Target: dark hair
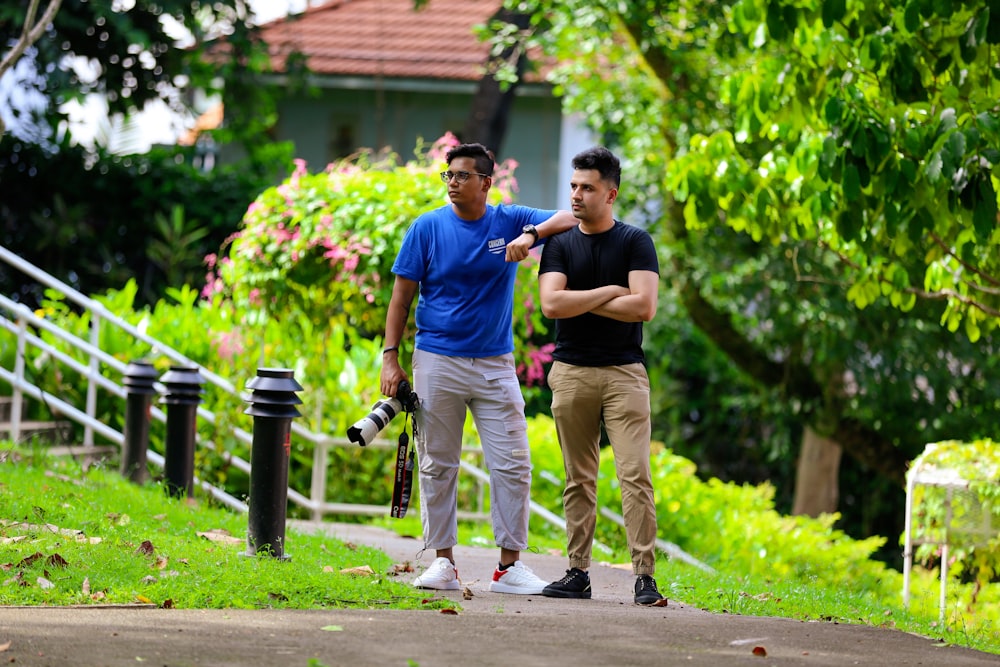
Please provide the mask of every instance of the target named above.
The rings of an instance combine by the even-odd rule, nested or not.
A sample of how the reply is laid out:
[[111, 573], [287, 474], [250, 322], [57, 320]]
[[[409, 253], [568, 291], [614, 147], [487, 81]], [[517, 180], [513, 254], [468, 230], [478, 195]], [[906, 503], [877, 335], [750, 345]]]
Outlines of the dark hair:
[[596, 146], [578, 153], [572, 160], [572, 168], [579, 170], [595, 170], [599, 172], [602, 180], [612, 183], [616, 189], [620, 186], [621, 168], [619, 159], [609, 150], [602, 146]]
[[474, 158], [477, 171], [488, 176], [493, 176], [495, 158], [494, 153], [479, 143], [468, 143], [458, 145], [452, 148], [447, 152], [446, 157], [447, 163], [450, 165], [453, 159], [461, 157], [469, 157]]

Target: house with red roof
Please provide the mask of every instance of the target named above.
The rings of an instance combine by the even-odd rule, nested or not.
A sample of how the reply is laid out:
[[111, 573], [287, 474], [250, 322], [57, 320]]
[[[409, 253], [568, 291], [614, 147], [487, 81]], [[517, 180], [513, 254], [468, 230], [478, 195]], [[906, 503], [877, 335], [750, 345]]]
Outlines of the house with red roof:
[[[304, 159], [312, 171], [362, 148], [389, 148], [405, 159], [412, 155], [419, 138], [429, 144], [447, 132], [461, 135], [491, 46], [477, 37], [473, 27], [487, 23], [499, 8], [502, 0], [430, 0], [418, 11], [411, 0], [331, 0], [261, 26], [261, 36], [268, 45], [273, 72], [266, 80], [267, 85], [284, 86], [290, 91], [279, 101], [275, 140], [295, 142], [296, 157]], [[498, 161], [509, 158], [520, 163], [514, 174], [519, 183], [518, 204], [565, 209], [568, 205], [569, 160], [575, 152], [587, 146], [587, 135], [574, 120], [563, 117], [560, 100], [553, 95], [552, 87], [537, 74], [529, 74], [518, 88], [504, 141], [497, 154]], [[308, 91], [289, 86], [288, 61], [303, 57], [306, 63]]]

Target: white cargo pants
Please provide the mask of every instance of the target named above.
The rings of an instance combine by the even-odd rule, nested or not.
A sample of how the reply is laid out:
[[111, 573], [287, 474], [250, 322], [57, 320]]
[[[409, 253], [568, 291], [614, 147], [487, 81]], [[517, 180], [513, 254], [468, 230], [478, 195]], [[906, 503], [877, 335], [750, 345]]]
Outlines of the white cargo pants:
[[426, 549], [445, 549], [457, 545], [457, 492], [463, 434], [467, 408], [472, 415], [479, 434], [486, 464], [490, 475], [490, 511], [496, 545], [504, 549], [521, 550], [527, 548], [531, 476], [532, 469], [523, 403], [512, 354], [483, 358], [451, 357], [415, 349], [413, 356], [413, 386], [420, 399], [420, 406], [415, 415], [415, 444], [418, 461], [420, 510]]

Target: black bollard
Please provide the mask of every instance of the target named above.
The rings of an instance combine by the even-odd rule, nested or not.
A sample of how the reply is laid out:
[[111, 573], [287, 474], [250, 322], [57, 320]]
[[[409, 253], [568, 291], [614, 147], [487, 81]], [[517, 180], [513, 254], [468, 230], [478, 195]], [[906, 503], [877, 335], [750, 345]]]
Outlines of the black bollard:
[[159, 379], [166, 389], [161, 402], [167, 406], [164, 472], [168, 491], [173, 496], [193, 497], [194, 459], [197, 409], [201, 399], [203, 379], [197, 368], [179, 367], [172, 367]]
[[147, 452], [149, 441], [151, 397], [157, 393], [154, 386], [156, 379], [156, 372], [152, 364], [142, 361], [135, 361], [127, 365], [123, 378], [123, 385], [126, 390], [126, 406], [120, 474], [136, 484], [143, 484], [148, 481]]
[[292, 370], [260, 368], [256, 377], [246, 385], [253, 393], [247, 400], [251, 404], [244, 412], [254, 417], [250, 478], [247, 544], [246, 556], [253, 556], [259, 553], [283, 560], [290, 559], [284, 553], [285, 526], [287, 507], [288, 466], [290, 455], [291, 420], [301, 414], [295, 406], [303, 402], [293, 393], [303, 389], [294, 378]]

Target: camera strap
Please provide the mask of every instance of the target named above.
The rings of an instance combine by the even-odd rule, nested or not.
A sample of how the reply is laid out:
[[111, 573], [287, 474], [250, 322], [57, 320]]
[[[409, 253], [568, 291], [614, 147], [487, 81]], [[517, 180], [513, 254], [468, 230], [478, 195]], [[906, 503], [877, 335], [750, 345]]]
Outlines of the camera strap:
[[407, 510], [411, 493], [414, 464], [414, 451], [409, 449], [409, 443], [410, 439], [406, 431], [406, 426], [409, 419], [409, 413], [405, 413], [403, 429], [399, 436], [398, 441], [395, 469], [395, 476], [390, 515], [395, 518], [403, 518]]

